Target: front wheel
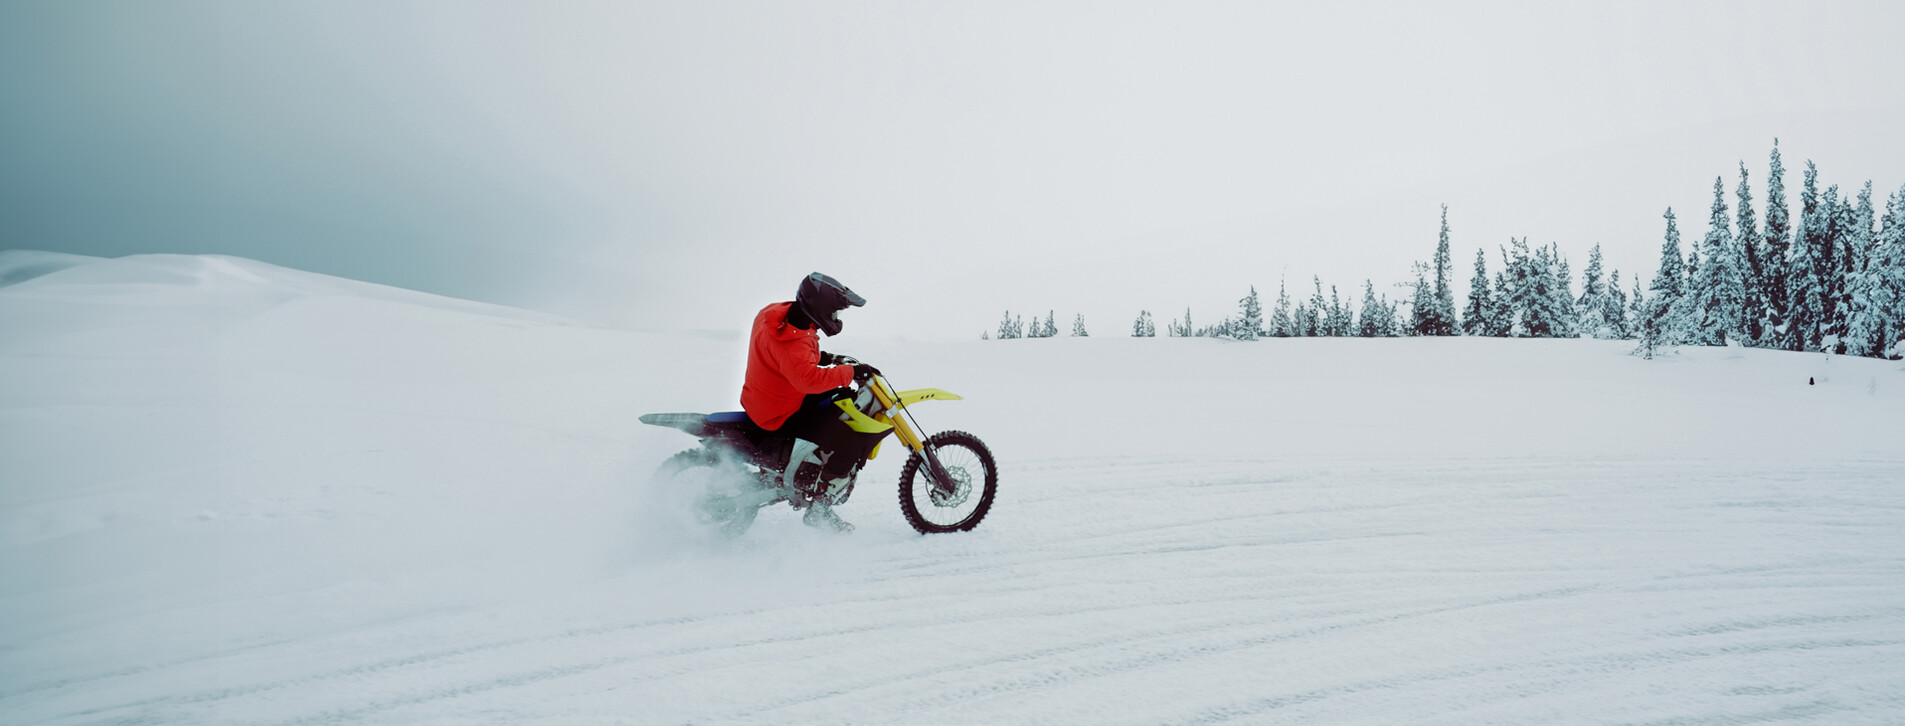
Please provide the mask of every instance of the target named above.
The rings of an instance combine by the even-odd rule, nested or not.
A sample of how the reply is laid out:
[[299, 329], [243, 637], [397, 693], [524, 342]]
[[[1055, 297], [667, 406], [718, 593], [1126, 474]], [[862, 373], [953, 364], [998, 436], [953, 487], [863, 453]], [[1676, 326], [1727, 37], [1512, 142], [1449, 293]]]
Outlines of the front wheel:
[[971, 434], [959, 431], [945, 431], [926, 439], [925, 446], [935, 453], [949, 481], [936, 483], [922, 454], [915, 452], [904, 466], [899, 483], [899, 501], [902, 513], [915, 530], [923, 534], [968, 531], [976, 527], [990, 509], [997, 490], [997, 471], [993, 456], [985, 444]]

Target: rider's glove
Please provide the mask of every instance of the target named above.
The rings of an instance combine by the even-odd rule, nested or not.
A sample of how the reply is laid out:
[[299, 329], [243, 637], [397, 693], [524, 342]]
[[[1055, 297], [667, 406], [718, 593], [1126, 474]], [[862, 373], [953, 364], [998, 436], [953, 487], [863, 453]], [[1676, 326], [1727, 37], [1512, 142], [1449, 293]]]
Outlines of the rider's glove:
[[840, 365], [852, 365], [860, 362], [850, 356], [834, 354], [823, 351], [819, 355], [819, 365], [825, 366]]
[[856, 362], [852, 366], [854, 370], [854, 380], [863, 382], [874, 376], [880, 375], [880, 371], [876, 368], [870, 365]]

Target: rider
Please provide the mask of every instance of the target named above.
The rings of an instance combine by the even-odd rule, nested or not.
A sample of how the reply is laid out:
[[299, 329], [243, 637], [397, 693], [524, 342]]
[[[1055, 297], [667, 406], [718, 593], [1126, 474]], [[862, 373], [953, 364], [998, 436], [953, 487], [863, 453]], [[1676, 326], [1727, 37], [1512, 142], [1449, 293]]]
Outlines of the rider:
[[868, 449], [841, 419], [841, 410], [832, 404], [842, 387], [878, 374], [878, 369], [853, 359], [820, 351], [817, 330], [830, 337], [841, 332], [840, 310], [864, 305], [866, 300], [829, 276], [815, 271], [801, 282], [794, 300], [769, 304], [758, 313], [753, 324], [741, 403], [751, 421], [766, 433], [794, 439], [789, 473], [806, 461], [821, 464], [819, 484], [803, 521], [812, 526], [826, 526], [843, 531], [853, 528], [834, 513], [829, 501], [851, 479], [852, 469]]

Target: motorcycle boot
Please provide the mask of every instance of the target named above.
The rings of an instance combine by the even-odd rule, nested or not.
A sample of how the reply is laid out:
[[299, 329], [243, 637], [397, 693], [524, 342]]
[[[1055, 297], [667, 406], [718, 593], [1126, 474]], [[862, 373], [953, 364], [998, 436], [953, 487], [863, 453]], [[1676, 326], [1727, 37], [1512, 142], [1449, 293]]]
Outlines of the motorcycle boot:
[[818, 455], [818, 443], [804, 439], [796, 439], [793, 444], [790, 458], [782, 473], [781, 488], [789, 492], [805, 494], [797, 485], [796, 476], [803, 465], [811, 463], [817, 466], [824, 466], [826, 459]]
[[832, 506], [823, 501], [815, 501], [809, 507], [803, 518], [803, 524], [820, 529], [829, 529], [836, 532], [847, 533], [854, 531], [854, 525], [843, 520], [835, 512]]

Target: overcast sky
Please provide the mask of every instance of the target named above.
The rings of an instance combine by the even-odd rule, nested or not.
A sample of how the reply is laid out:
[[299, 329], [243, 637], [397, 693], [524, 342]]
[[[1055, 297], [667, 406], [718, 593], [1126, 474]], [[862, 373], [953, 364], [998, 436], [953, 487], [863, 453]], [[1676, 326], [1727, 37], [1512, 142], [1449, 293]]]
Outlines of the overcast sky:
[[150, 252], [229, 253], [320, 272], [656, 329], [736, 329], [815, 269], [837, 276], [871, 300], [847, 330], [885, 335], [976, 337], [1006, 310], [1085, 316], [1097, 335], [1125, 334], [1139, 309], [1208, 322], [1230, 313], [1251, 284], [1272, 298], [1281, 278], [1305, 292], [1313, 274], [1357, 297], [1366, 278], [1390, 295], [1434, 249], [1440, 205], [1449, 204], [1458, 291], [1466, 291], [1476, 248], [1489, 249], [1491, 270], [1511, 235], [1562, 246], [1579, 277], [1594, 243], [1627, 278], [1656, 268], [1664, 208], [1673, 205], [1689, 242], [1704, 234], [1713, 177], [1725, 176], [1729, 203], [1741, 160], [1763, 205], [1768, 151], [1778, 136], [1795, 196], [1806, 159], [1818, 162], [1823, 181], [1854, 189], [1871, 179], [1881, 200], [1905, 182], [1905, 3], [1639, 3], [607, 2], [13, 2], [0, 5], [0, 246], [108, 255]]

